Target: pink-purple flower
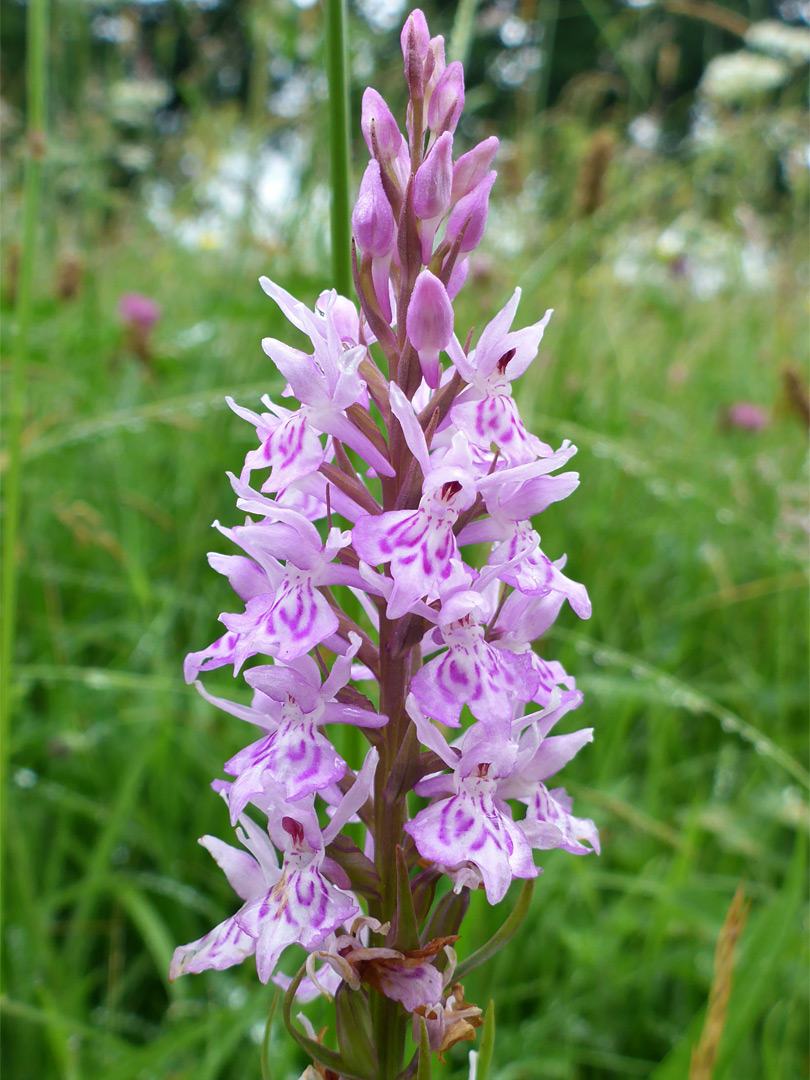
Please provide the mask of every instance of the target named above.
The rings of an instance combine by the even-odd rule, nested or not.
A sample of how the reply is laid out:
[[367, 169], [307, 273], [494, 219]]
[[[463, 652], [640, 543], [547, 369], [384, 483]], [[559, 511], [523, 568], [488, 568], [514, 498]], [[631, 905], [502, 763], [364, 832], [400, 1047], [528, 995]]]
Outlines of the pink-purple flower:
[[[417, 10], [408, 19], [401, 38], [409, 102], [403, 131], [376, 90], [364, 93], [361, 126], [369, 153], [353, 214], [355, 284], [359, 306], [332, 290], [305, 304], [265, 277], [260, 286], [308, 343], [303, 349], [269, 337], [261, 345], [279, 373], [284, 405], [266, 395], [259, 410], [228, 400], [235, 413], [255, 430], [257, 440], [232, 483], [242, 520], [217, 529], [237, 550], [208, 556], [239, 598], [219, 617], [227, 632], [185, 658], [185, 676], [211, 704], [251, 726], [246, 745], [232, 748], [214, 787], [225, 799], [241, 848], [203, 837], [242, 905], [205, 936], [176, 950], [171, 975], [226, 968], [254, 955], [260, 980], [293, 985], [278, 965], [290, 945], [309, 955], [293, 982], [303, 1000], [318, 991], [350, 997], [356, 1035], [338, 1023], [339, 1052], [322, 1048], [311, 1032], [307, 1047], [334, 1075], [375, 1073], [379, 1045], [368, 1039], [359, 1058], [351, 1041], [366, 1024], [382, 1041], [388, 1008], [371, 1008], [374, 994], [425, 1020], [430, 1047], [437, 1052], [473, 1035], [481, 1013], [451, 981], [465, 891], [482, 887], [490, 904], [502, 901], [514, 881], [532, 882], [540, 872], [534, 853], [555, 849], [578, 855], [599, 851], [598, 831], [591, 819], [576, 816], [566, 789], [548, 784], [593, 737], [592, 729], [564, 730], [560, 722], [581, 705], [583, 696], [562, 664], [534, 648], [567, 603], [580, 619], [591, 613], [586, 587], [566, 573], [566, 556], [543, 544], [537, 518], [578, 489], [579, 473], [564, 470], [577, 449], [566, 441], [556, 450], [527, 429], [512, 388], [537, 356], [552, 311], [514, 330], [520, 290], [474, 334], [460, 324], [453, 301], [467, 283], [468, 258], [484, 237], [498, 139], [462, 149], [463, 72]], [[450, 881], [437, 936], [428, 933], [432, 895], [441, 876]], [[223, 698], [199, 678], [231, 666], [237, 690]]]

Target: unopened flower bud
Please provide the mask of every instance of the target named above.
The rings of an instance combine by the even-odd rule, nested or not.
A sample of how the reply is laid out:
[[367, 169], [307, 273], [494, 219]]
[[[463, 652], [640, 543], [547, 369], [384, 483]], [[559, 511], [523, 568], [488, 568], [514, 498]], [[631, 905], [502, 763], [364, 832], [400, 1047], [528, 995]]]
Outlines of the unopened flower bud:
[[497, 174], [492, 170], [477, 186], [460, 200], [450, 213], [444, 239], [452, 246], [464, 229], [464, 233], [459, 249], [463, 254], [472, 251], [481, 241], [487, 220], [489, 195]]
[[406, 326], [408, 338], [419, 355], [420, 365], [425, 379], [431, 388], [437, 387], [439, 382], [439, 353], [447, 347], [453, 335], [453, 309], [445, 288], [440, 279], [425, 268], [416, 280], [408, 308]]
[[446, 131], [454, 132], [464, 106], [464, 84], [463, 67], [460, 62], [456, 61], [448, 65], [436, 83], [429, 101], [427, 115], [428, 128], [435, 134], [440, 134]]
[[450, 207], [453, 170], [452, 157], [453, 135], [446, 131], [436, 142], [425, 160], [415, 174], [413, 185], [413, 209], [421, 224], [422, 262], [427, 265], [431, 257], [433, 240], [438, 226]]
[[383, 187], [379, 162], [372, 160], [366, 168], [352, 216], [353, 232], [362, 256], [361, 263], [361, 278], [371, 272], [371, 284], [366, 280], [365, 288], [376, 296], [377, 306], [386, 320], [391, 318], [389, 287], [391, 261], [396, 242], [396, 227], [393, 212]]
[[463, 286], [467, 278], [469, 270], [469, 258], [456, 263], [451, 273], [447, 287], [447, 292], [451, 301], [455, 299]]
[[429, 52], [425, 67], [426, 80], [425, 85], [425, 97], [427, 101], [446, 68], [445, 49], [444, 37], [440, 35], [431, 39], [429, 46]]
[[430, 34], [424, 14], [420, 9], [415, 9], [408, 18], [401, 33], [401, 44], [404, 61], [404, 72], [413, 98], [421, 98], [424, 90], [424, 68], [430, 46]]
[[372, 159], [366, 168], [352, 215], [352, 228], [360, 250], [375, 256], [388, 255], [395, 245], [395, 223], [392, 210], [384, 191], [380, 174], [380, 164]]
[[493, 136], [477, 144], [474, 148], [457, 159], [453, 168], [452, 190], [451, 195], [453, 203], [457, 202], [475, 188], [480, 181], [484, 179], [499, 145], [498, 137]]
[[369, 87], [364, 92], [362, 102], [361, 129], [371, 156], [393, 174], [403, 187], [409, 173], [409, 161], [407, 147], [395, 120], [383, 98], [377, 91]]

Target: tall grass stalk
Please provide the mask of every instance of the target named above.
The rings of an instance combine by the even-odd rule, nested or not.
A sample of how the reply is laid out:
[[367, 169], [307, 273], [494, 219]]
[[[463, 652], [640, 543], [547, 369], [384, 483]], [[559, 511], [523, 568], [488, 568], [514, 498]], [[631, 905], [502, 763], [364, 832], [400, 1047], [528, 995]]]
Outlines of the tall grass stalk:
[[350, 149], [349, 90], [347, 56], [347, 25], [346, 0], [325, 0], [326, 25], [326, 62], [329, 90], [329, 141], [330, 145], [332, 278], [334, 286], [341, 295], [349, 296], [352, 284], [350, 247], [351, 241], [350, 200]]
[[5, 477], [2, 550], [2, 620], [0, 635], [0, 780], [5, 791], [6, 770], [9, 748], [10, 718], [13, 695], [14, 634], [17, 602], [17, 565], [21, 496], [21, 440], [25, 410], [26, 365], [33, 307], [33, 289], [42, 167], [44, 157], [47, 102], [47, 66], [49, 9], [47, 0], [29, 0], [27, 16], [27, 117], [28, 143], [24, 182], [23, 243], [15, 339], [12, 350], [10, 387], [8, 395], [7, 446], [8, 463]]
[[476, 13], [480, 0], [459, 0], [454, 19], [448, 47], [448, 56], [450, 60], [466, 63], [474, 31]]

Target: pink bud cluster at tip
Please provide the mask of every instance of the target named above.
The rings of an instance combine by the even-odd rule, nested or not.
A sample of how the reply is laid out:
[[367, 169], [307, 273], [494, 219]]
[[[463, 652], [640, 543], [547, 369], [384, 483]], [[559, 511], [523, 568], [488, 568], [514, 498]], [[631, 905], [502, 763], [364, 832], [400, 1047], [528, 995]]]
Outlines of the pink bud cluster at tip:
[[[555, 725], [581, 705], [582, 695], [559, 661], [544, 659], [533, 647], [567, 603], [580, 619], [591, 615], [586, 588], [565, 574], [566, 558], [545, 555], [532, 519], [577, 489], [579, 473], [564, 470], [577, 449], [566, 440], [556, 450], [525, 428], [512, 388], [536, 357], [552, 311], [514, 329], [521, 289], [473, 335], [459, 331], [453, 305], [484, 232], [498, 140], [493, 136], [452, 160], [464, 93], [461, 64], [446, 64], [442, 38], [431, 38], [423, 13], [415, 10], [402, 31], [404, 69], [410, 92], [406, 141], [384, 100], [370, 88], [363, 97], [362, 129], [370, 155], [353, 212], [357, 305], [332, 290], [321, 293], [312, 309], [265, 277], [259, 284], [308, 344], [302, 349], [268, 337], [261, 346], [286, 383], [282, 404], [265, 395], [260, 412], [227, 401], [256, 432], [257, 444], [231, 479], [241, 523], [215, 527], [236, 551], [209, 554], [209, 563], [234, 589], [234, 610], [219, 615], [225, 632], [185, 658], [184, 675], [207, 701], [252, 727], [254, 738], [223, 765], [227, 780], [216, 780], [241, 846], [205, 836], [200, 841], [222, 868], [242, 904], [204, 937], [175, 950], [170, 976], [232, 966], [254, 956], [260, 980], [290, 985], [277, 966], [288, 945], [304, 947], [309, 978], [299, 985], [299, 997], [365, 987], [430, 1020], [430, 1045], [438, 1049], [454, 1012], [451, 948], [443, 970], [428, 946], [408, 955], [398, 935], [409, 919], [398, 908], [410, 890], [448, 878], [459, 904], [442, 902], [436, 950], [458, 933], [468, 890], [483, 888], [490, 903], [500, 902], [513, 881], [538, 876], [533, 852], [557, 848], [579, 856], [599, 851], [598, 831], [590, 819], [574, 817], [572, 799], [550, 779], [592, 740], [592, 728], [552, 735]], [[200, 678], [227, 667], [246, 685], [236, 701], [215, 694]], [[369, 748], [352, 760], [334, 734], [347, 726], [359, 729]]]
[[443, 37], [430, 38], [423, 12], [416, 10], [410, 14], [401, 34], [405, 73], [410, 92], [405, 138], [380, 94], [370, 88], [364, 92], [361, 127], [371, 157], [379, 167], [379, 185], [373, 185], [377, 219], [385, 216], [386, 230], [391, 219], [382, 213], [382, 198], [387, 202], [395, 226], [390, 262], [387, 254], [372, 250], [375, 240], [367, 223], [370, 182], [366, 173], [360, 190], [354, 230], [360, 280], [367, 284], [368, 302], [389, 322], [395, 309], [405, 305], [421, 269], [426, 267], [441, 280], [452, 300], [466, 281], [469, 256], [481, 242], [488, 213], [489, 192], [497, 174], [490, 169], [499, 141], [492, 135], [453, 161], [454, 137], [464, 105], [464, 72], [458, 60], [447, 64]]

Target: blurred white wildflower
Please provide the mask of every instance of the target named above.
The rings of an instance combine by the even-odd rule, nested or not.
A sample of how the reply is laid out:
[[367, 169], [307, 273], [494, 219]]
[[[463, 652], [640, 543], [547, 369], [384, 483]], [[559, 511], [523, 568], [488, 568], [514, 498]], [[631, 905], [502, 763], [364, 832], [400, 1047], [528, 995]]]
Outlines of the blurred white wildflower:
[[237, 136], [229, 148], [219, 155], [212, 169], [200, 174], [191, 191], [195, 205], [193, 213], [185, 214], [177, 207], [173, 187], [164, 181], [153, 183], [145, 191], [147, 217], [160, 232], [171, 235], [184, 247], [205, 250], [219, 250], [232, 242], [239, 230], [246, 227], [257, 241], [278, 246], [288, 241], [293, 217], [289, 211], [299, 195], [302, 171], [307, 154], [306, 140], [296, 137], [286, 139], [283, 146], [254, 149], [245, 137]]
[[745, 35], [745, 42], [749, 47], [760, 50], [775, 58], [783, 58], [797, 65], [810, 61], [810, 28], [793, 26], [774, 20], [764, 20], [753, 23]]
[[95, 38], [119, 45], [131, 44], [136, 38], [136, 22], [131, 18], [124, 15], [100, 15], [94, 16], [91, 23], [91, 32]]
[[790, 21], [800, 21], [810, 25], [810, 0], [781, 0], [776, 5], [779, 15], [784, 19]]
[[512, 89], [519, 87], [526, 81], [530, 74], [540, 69], [543, 63], [543, 51], [535, 45], [526, 45], [517, 49], [504, 50], [497, 53], [490, 65], [490, 75], [497, 84]]
[[301, 115], [310, 104], [313, 98], [313, 81], [310, 75], [303, 72], [293, 74], [283, 82], [278, 90], [269, 96], [268, 105], [270, 112], [284, 119], [293, 119]]
[[171, 86], [163, 80], [151, 78], [121, 79], [113, 83], [109, 91], [110, 112], [114, 120], [133, 126], [142, 126], [148, 124], [155, 113], [169, 103], [173, 92]]
[[646, 113], [635, 118], [628, 126], [628, 135], [635, 144], [644, 150], [653, 151], [658, 147], [661, 131], [659, 118], [650, 113]]
[[114, 153], [115, 158], [122, 167], [132, 173], [144, 172], [152, 163], [154, 159], [154, 153], [150, 147], [139, 144], [128, 144], [124, 143], [116, 147]]
[[743, 50], [714, 57], [706, 67], [699, 85], [700, 92], [707, 97], [726, 105], [741, 104], [758, 98], [782, 86], [789, 78], [792, 69], [785, 61]]
[[710, 300], [726, 289], [740, 286], [757, 292], [772, 285], [773, 254], [758, 237], [736, 235], [718, 226], [703, 222], [689, 215], [683, 215], [662, 231], [651, 228], [617, 235], [614, 242], [613, 271], [616, 278], [627, 284], [640, 284], [670, 290], [681, 284], [698, 300]]
[[493, 199], [490, 203], [489, 218], [489, 247], [494, 254], [509, 258], [538, 247], [542, 218], [540, 204], [545, 181], [540, 175], [529, 175], [520, 192], [513, 196]]
[[399, 25], [402, 13], [406, 7], [405, 0], [359, 0], [359, 7], [365, 19], [374, 30], [380, 32], [389, 31]]
[[525, 41], [527, 34], [527, 25], [522, 19], [515, 15], [510, 15], [503, 23], [500, 29], [500, 39], [503, 45], [509, 47], [514, 47], [520, 45]]

